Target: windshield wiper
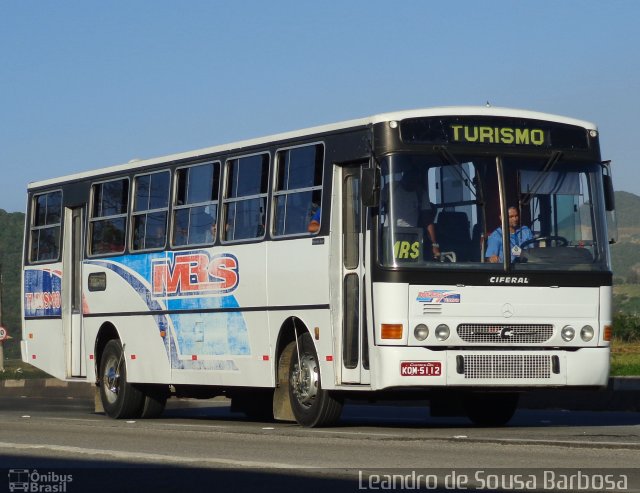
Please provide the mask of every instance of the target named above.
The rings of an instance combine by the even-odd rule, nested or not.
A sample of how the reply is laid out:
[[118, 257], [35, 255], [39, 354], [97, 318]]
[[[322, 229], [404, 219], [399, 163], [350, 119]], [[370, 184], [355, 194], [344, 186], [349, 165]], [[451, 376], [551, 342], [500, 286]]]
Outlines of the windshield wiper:
[[543, 168], [538, 174], [530, 190], [525, 193], [520, 205], [527, 206], [531, 200], [536, 194], [543, 182], [547, 173], [550, 172], [560, 159], [563, 153], [560, 151], [554, 151], [547, 162]]
[[435, 148], [441, 155], [444, 160], [449, 164], [453, 166], [453, 168], [462, 182], [466, 183], [467, 187], [474, 197], [474, 199], [477, 199], [477, 191], [473, 184], [473, 181], [466, 171], [457, 160], [453, 154], [444, 146], [436, 146]]

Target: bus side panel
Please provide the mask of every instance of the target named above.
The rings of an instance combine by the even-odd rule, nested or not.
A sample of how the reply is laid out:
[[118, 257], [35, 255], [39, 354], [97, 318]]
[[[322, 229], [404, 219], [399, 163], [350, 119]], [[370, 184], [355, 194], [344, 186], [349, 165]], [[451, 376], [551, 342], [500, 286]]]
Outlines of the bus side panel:
[[67, 379], [66, 374], [66, 367], [64, 357], [65, 352], [64, 337], [61, 320], [60, 319], [50, 320], [26, 320], [23, 326], [22, 357], [24, 362], [42, 370], [61, 380]]
[[267, 243], [267, 265], [268, 305], [273, 307], [284, 306], [309, 306], [326, 305], [329, 301], [329, 243], [328, 238], [319, 237], [317, 244], [313, 243], [316, 238], [307, 238], [283, 241], [274, 241]]
[[87, 293], [85, 309], [94, 315], [89, 329], [94, 340], [101, 324], [107, 320], [115, 325], [124, 344], [130, 380], [136, 382], [164, 382], [201, 385], [273, 386], [273, 373], [269, 357], [269, 333], [265, 305], [266, 301], [264, 247], [258, 244], [234, 246], [234, 254], [229, 254], [224, 247], [132, 255], [87, 262], [86, 274], [105, 272], [107, 277], [107, 290]]
[[[270, 344], [273, 353], [277, 347], [280, 330], [292, 316], [300, 319], [302, 327], [296, 326], [298, 333], [305, 327], [310, 333], [314, 341], [319, 360], [323, 388], [329, 389], [334, 388], [336, 381], [334, 364], [339, 360], [335, 356], [335, 336], [328, 307], [330, 298], [329, 279], [329, 240], [323, 236], [267, 242], [267, 284], [268, 306], [275, 308], [270, 314], [270, 324], [272, 331]], [[316, 327], [319, 338], [315, 339]]]
[[177, 341], [172, 370], [172, 383], [205, 385], [274, 387], [273, 359], [269, 357], [269, 342], [268, 317], [266, 311], [240, 311], [218, 314], [205, 313], [188, 318], [183, 317], [179, 325], [175, 324], [173, 340]]
[[171, 267], [174, 278], [179, 274], [176, 268], [184, 268], [183, 258], [203, 258], [193, 262], [206, 264], [207, 276], [199, 278], [197, 274], [198, 268], [190, 267], [191, 275], [183, 277], [183, 282], [161, 295], [155, 286], [158, 301], [166, 306], [171, 313], [167, 320], [172, 335], [171, 340], [172, 383], [229, 386], [249, 386], [270, 387], [274, 385], [273, 361], [270, 357], [266, 286], [266, 256], [264, 243], [227, 246], [223, 245], [208, 249], [168, 253], [168, 263]]
[[65, 344], [65, 337], [62, 324], [61, 288], [62, 284], [62, 263], [24, 268], [23, 277], [23, 327], [21, 349], [23, 361], [44, 371], [62, 380], [66, 379]]
[[124, 347], [128, 381], [139, 383], [163, 383], [168, 384], [170, 380], [170, 368], [169, 361], [163, 338], [158, 335], [158, 326], [152, 315], [120, 317], [116, 316], [100, 317], [85, 319], [85, 333], [90, 344], [91, 353], [87, 357], [87, 368], [92, 369], [96, 360], [93, 351], [96, 338], [101, 327], [106, 323], [112, 324], [117, 329], [121, 341]]
[[134, 270], [127, 266], [122, 258], [105, 260], [86, 261], [83, 268], [84, 286], [88, 286], [88, 279], [97, 275], [105, 276], [105, 290], [85, 291], [83, 303], [84, 320], [83, 325], [87, 342], [87, 368], [93, 368], [98, 356], [94, 354], [95, 342], [101, 328], [107, 323], [114, 326], [125, 349], [125, 359], [127, 366], [128, 381], [144, 383], [170, 383], [170, 370], [168, 345], [169, 338], [162, 331], [162, 324], [158, 322], [165, 317], [154, 315], [150, 308], [148, 294], [143, 281]]

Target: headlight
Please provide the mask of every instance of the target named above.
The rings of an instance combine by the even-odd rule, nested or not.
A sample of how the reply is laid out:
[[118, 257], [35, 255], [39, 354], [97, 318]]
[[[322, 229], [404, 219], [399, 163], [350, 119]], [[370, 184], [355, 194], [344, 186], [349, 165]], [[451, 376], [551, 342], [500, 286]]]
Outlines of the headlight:
[[414, 334], [415, 338], [419, 341], [423, 341], [427, 338], [429, 334], [429, 330], [427, 326], [424, 324], [418, 324], [414, 329]]
[[441, 324], [436, 327], [435, 331], [435, 335], [438, 341], [444, 341], [449, 338], [450, 332], [450, 331], [449, 327], [445, 324]]
[[585, 325], [587, 326], [582, 327], [580, 334], [581, 337], [583, 341], [588, 342], [592, 340], [594, 336], [594, 328], [589, 325]]
[[569, 342], [573, 340], [575, 336], [575, 329], [571, 326], [565, 326], [561, 331], [561, 336], [564, 341]]

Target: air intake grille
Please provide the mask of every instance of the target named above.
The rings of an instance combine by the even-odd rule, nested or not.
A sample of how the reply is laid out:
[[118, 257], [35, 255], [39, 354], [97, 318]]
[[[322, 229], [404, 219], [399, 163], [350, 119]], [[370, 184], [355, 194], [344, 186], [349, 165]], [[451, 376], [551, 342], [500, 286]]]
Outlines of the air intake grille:
[[553, 326], [550, 324], [462, 324], [457, 327], [457, 332], [460, 338], [466, 342], [479, 343], [505, 344], [512, 343], [542, 343], [547, 341], [553, 336]]
[[551, 356], [547, 355], [519, 355], [468, 355], [464, 356], [464, 377], [470, 379], [524, 379], [551, 378]]
[[422, 311], [423, 315], [438, 315], [442, 313], [442, 305], [440, 304], [431, 304], [425, 303], [422, 305], [423, 309]]

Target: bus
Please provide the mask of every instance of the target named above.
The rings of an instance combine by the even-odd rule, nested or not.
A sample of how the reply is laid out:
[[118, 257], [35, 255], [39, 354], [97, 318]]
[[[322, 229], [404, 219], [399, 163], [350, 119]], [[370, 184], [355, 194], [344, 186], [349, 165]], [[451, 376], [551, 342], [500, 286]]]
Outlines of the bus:
[[601, 160], [598, 128], [590, 122], [537, 112], [484, 106], [419, 109], [384, 114], [109, 167], [29, 184], [24, 244], [21, 359], [61, 380], [96, 383], [105, 413], [112, 418], [152, 418], [160, 416], [169, 397], [208, 398], [221, 395], [230, 398], [232, 409], [256, 418], [287, 420], [311, 427], [332, 425], [339, 419], [345, 399], [429, 399], [432, 416], [461, 415], [482, 426], [507, 424], [516, 410], [521, 393], [537, 389], [598, 388], [607, 385], [612, 331], [612, 275], [609, 244], [615, 240], [614, 203], [610, 162]]

